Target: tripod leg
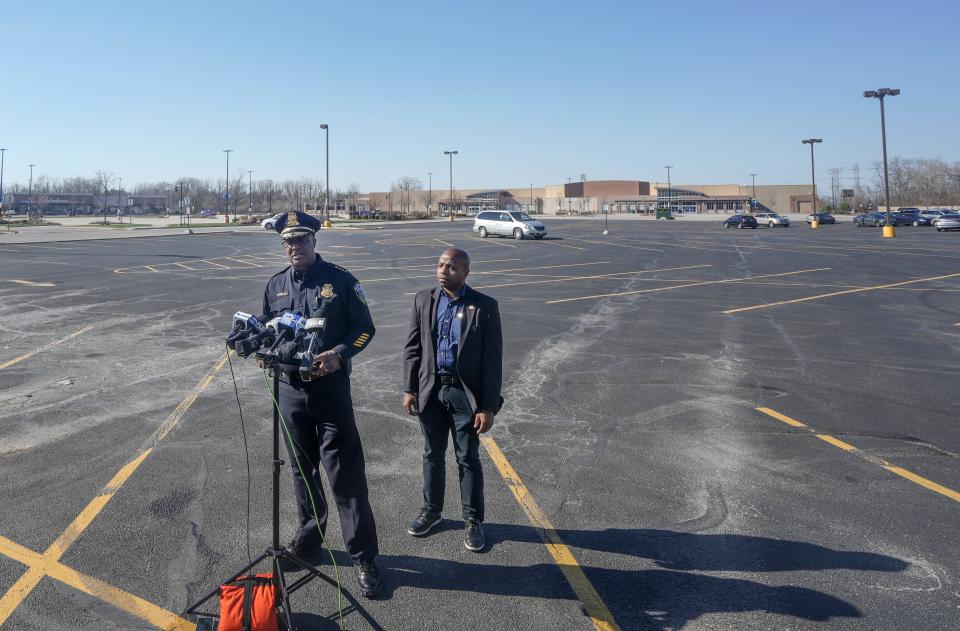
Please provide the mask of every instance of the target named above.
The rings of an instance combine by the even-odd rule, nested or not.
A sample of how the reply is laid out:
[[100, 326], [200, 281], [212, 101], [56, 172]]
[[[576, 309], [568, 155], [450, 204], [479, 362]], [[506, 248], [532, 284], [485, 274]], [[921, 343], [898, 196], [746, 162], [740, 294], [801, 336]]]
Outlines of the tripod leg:
[[274, 575], [279, 589], [278, 598], [280, 606], [282, 610], [285, 621], [286, 627], [288, 631], [295, 631], [291, 619], [291, 607], [289, 599], [289, 594], [284, 574], [280, 567], [279, 557], [274, 556], [273, 563]]

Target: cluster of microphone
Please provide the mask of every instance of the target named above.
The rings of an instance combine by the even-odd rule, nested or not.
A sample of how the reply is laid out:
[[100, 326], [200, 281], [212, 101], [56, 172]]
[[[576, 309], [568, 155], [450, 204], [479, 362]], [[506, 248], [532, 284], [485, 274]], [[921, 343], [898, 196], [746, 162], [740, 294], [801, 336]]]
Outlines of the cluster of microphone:
[[301, 380], [310, 382], [313, 362], [321, 345], [325, 323], [325, 318], [305, 318], [296, 312], [286, 311], [264, 323], [251, 314], [239, 311], [233, 315], [233, 328], [226, 337], [226, 346], [244, 358], [253, 355], [263, 364], [274, 366], [285, 372], [299, 374]]

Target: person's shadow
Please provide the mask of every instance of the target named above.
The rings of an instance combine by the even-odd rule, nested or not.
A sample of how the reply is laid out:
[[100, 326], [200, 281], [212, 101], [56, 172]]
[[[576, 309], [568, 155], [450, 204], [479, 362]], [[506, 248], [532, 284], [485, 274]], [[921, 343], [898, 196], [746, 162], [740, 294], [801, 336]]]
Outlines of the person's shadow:
[[[768, 585], [756, 580], [706, 575], [696, 571], [774, 572], [844, 570], [884, 572], [903, 572], [910, 564], [896, 558], [875, 553], [837, 550], [809, 543], [742, 535], [696, 534], [654, 529], [610, 529], [597, 531], [581, 530], [556, 531], [562, 540], [573, 547], [651, 559], [658, 569], [631, 570], [583, 565], [582, 569], [622, 629], [681, 629], [690, 621], [711, 613], [756, 611], [820, 622], [838, 618], [860, 618], [860, 609], [845, 600], [817, 590], [793, 585]], [[392, 599], [396, 591], [421, 590], [438, 591], [449, 590], [525, 598], [578, 600], [559, 567], [551, 562], [522, 566], [474, 563], [401, 555], [382, 555], [378, 558], [385, 577], [380, 599]], [[487, 523], [485, 529], [491, 550], [508, 540], [541, 544], [539, 534], [533, 527]], [[335, 620], [312, 615], [299, 619], [301, 629], [334, 629]], [[372, 629], [381, 628], [356, 599], [347, 593], [349, 616], [360, 615]], [[785, 577], [778, 576], [775, 582], [782, 583]]]

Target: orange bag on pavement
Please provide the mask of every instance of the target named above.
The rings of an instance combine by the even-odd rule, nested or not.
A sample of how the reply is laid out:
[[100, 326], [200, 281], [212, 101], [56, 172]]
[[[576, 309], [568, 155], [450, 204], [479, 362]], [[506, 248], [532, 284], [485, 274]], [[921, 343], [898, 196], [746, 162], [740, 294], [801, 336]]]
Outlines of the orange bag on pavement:
[[275, 592], [272, 574], [267, 573], [254, 576], [244, 576], [219, 587], [220, 617], [218, 631], [279, 631], [276, 611]]

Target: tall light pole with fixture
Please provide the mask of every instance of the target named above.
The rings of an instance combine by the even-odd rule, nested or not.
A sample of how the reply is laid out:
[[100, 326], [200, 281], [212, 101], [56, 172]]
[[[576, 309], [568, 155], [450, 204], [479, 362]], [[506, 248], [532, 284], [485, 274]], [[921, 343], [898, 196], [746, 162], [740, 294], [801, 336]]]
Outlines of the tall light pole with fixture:
[[886, 216], [885, 223], [882, 234], [883, 238], [891, 238], [895, 236], [895, 230], [892, 224], [890, 205], [889, 180], [886, 143], [885, 126], [885, 117], [884, 98], [888, 96], [895, 96], [901, 94], [899, 89], [882, 88], [875, 91], [866, 91], [862, 94], [866, 98], [877, 98], [880, 102], [882, 138], [884, 169], [884, 178], [886, 209]]
[[815, 229], [819, 228], [819, 223], [817, 213], [817, 196], [815, 180], [815, 170], [814, 149], [814, 145], [818, 143], [823, 143], [822, 139], [815, 138], [803, 139], [801, 143], [810, 145], [811, 167], [812, 195], [812, 219], [810, 223], [811, 228]]
[[672, 197], [671, 171], [674, 165], [667, 165], [664, 167], [667, 171], [668, 178], [667, 201], [667, 207], [668, 211], [672, 213], [671, 201]]
[[755, 212], [756, 198], [756, 192], [755, 181], [756, 173], [750, 173], [752, 180], [752, 189], [751, 208], [751, 212]]
[[[4, 198], [3, 193], [3, 181], [4, 161], [5, 153], [7, 150], [7, 148], [0, 148], [0, 215], [2, 215]], [[8, 227], [9, 230], [9, 224]]]
[[252, 211], [252, 175], [253, 171], [248, 170], [248, 215], [252, 216], [253, 212]]
[[[35, 209], [35, 204], [33, 200], [32, 191], [33, 169], [36, 164], [31, 164], [27, 166], [29, 166], [30, 170], [28, 190], [29, 207], [31, 210]], [[28, 217], [30, 213], [28, 210]]]
[[273, 180], [269, 178], [268, 183], [268, 212], [270, 216], [273, 216], [272, 209]]
[[[222, 151], [226, 154], [226, 183], [224, 199], [225, 201], [225, 216], [229, 218], [230, 208], [230, 190], [229, 167], [229, 159], [230, 153], [234, 150], [230, 149], [226, 149]], [[234, 207], [234, 223], [236, 223], [236, 207]]]
[[453, 221], [453, 190], [452, 167], [453, 156], [459, 153], [458, 150], [444, 151], [444, 155], [449, 155], [449, 205], [448, 207], [449, 221]]
[[120, 176], [118, 186], [118, 207], [117, 212], [120, 223], [122, 223], [122, 178]]
[[432, 215], [432, 178], [433, 172], [428, 172], [429, 183], [428, 194], [428, 215]]
[[325, 131], [326, 159], [325, 157], [326, 176], [325, 217], [324, 227], [329, 227], [333, 226], [330, 220], [329, 205], [330, 190], [329, 169], [329, 128], [328, 124], [321, 124], [319, 127]]

